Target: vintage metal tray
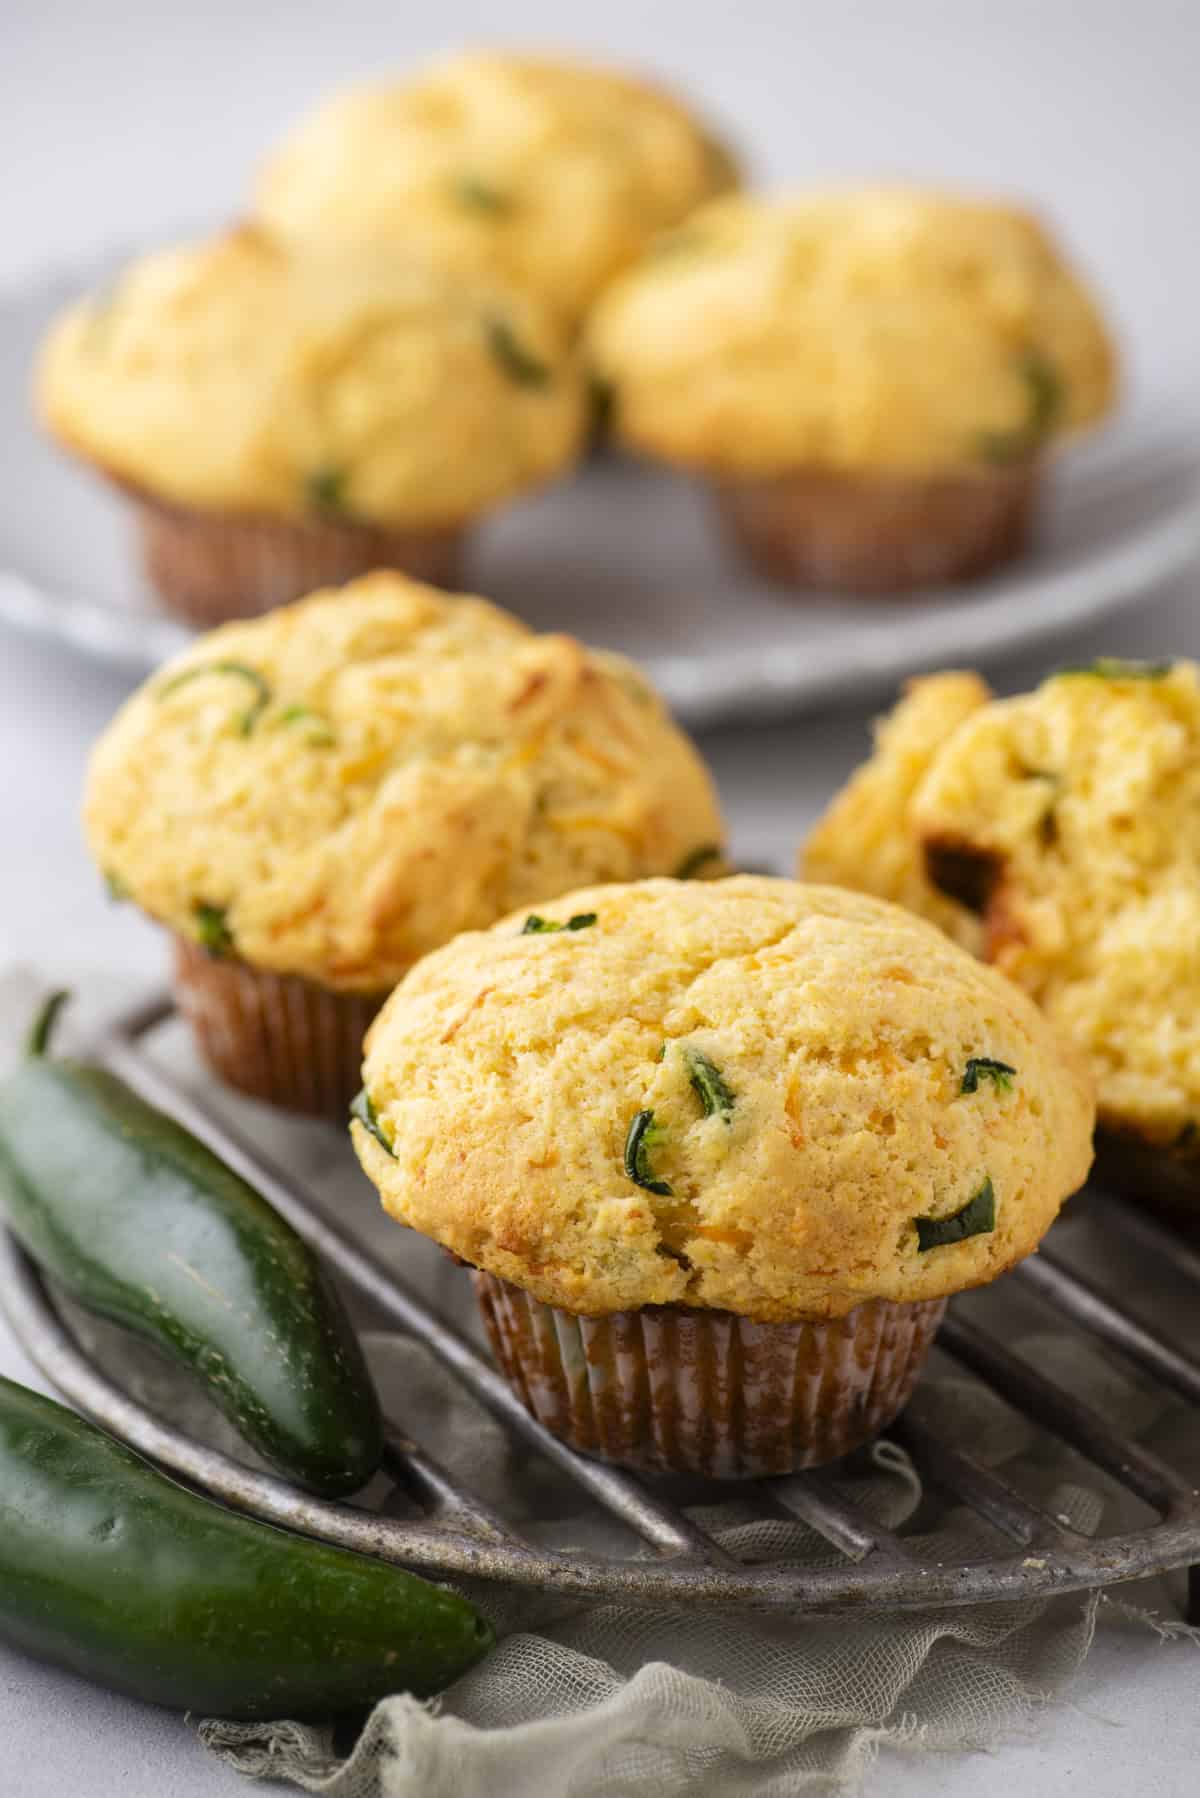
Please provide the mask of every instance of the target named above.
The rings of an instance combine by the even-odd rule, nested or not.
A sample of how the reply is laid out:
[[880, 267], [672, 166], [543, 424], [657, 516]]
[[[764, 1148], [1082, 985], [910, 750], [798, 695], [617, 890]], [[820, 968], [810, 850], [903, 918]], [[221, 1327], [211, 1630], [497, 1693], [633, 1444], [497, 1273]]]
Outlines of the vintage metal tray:
[[[169, 1000], [158, 996], [125, 1011], [89, 1047], [151, 1102], [170, 1111], [258, 1185], [343, 1282], [395, 1330], [418, 1337], [498, 1420], [639, 1535], [654, 1553], [615, 1559], [537, 1546], [439, 1466], [416, 1441], [392, 1434], [385, 1472], [423, 1511], [416, 1520], [315, 1499], [195, 1440], [129, 1397], [82, 1350], [38, 1274], [10, 1236], [0, 1231], [0, 1301], [28, 1356], [69, 1400], [153, 1460], [236, 1508], [287, 1527], [437, 1576], [469, 1575], [555, 1593], [662, 1604], [697, 1603], [826, 1614], [854, 1606], [912, 1610], [938, 1605], [1014, 1600], [1098, 1587], [1187, 1566], [1189, 1609], [1200, 1609], [1200, 1491], [1181, 1470], [1113, 1429], [1105, 1417], [1009, 1348], [988, 1325], [986, 1304], [951, 1305], [938, 1348], [1142, 1502], [1144, 1522], [1119, 1534], [1089, 1538], [942, 1434], [936, 1403], [922, 1387], [890, 1435], [906, 1448], [927, 1484], [974, 1510], [995, 1543], [980, 1559], [914, 1557], [901, 1537], [879, 1527], [820, 1474], [800, 1474], [740, 1489], [767, 1514], [799, 1516], [840, 1552], [835, 1566], [739, 1562], [666, 1496], [669, 1484], [642, 1480], [573, 1453], [535, 1423], [481, 1351], [323, 1210], [295, 1181], [268, 1164], [148, 1051], [152, 1036], [172, 1011]], [[1200, 1365], [1121, 1309], [1052, 1246], [1009, 1277], [1053, 1311], [1057, 1329], [1098, 1340], [1200, 1413]], [[1119, 1256], [1149, 1248], [1186, 1288], [1189, 1307], [1200, 1294], [1200, 1256], [1127, 1205], [1088, 1193]]]

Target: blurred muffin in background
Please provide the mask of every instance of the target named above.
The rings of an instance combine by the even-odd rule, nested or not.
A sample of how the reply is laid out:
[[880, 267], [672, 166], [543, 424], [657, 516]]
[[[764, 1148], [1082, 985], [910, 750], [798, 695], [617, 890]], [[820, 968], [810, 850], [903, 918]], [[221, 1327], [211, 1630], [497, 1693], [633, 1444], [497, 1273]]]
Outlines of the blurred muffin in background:
[[359, 1083], [363, 1031], [389, 989], [415, 960], [451, 937], [581, 884], [681, 871], [705, 856], [717, 870], [725, 829], [705, 765], [632, 664], [561, 635], [538, 635], [482, 599], [444, 595], [396, 574], [379, 573], [255, 620], [222, 626], [149, 679], [121, 710], [93, 751], [84, 815], [89, 847], [111, 888], [167, 927], [175, 943], [177, 995], [213, 1068], [236, 1087], [293, 1109], [340, 1115]]
[[439, 58], [411, 78], [334, 95], [299, 124], [264, 165], [254, 201], [257, 216], [271, 231], [290, 241], [414, 248], [455, 269], [478, 271], [520, 284], [574, 323], [606, 282], [638, 256], [656, 233], [679, 222], [693, 207], [738, 182], [733, 156], [686, 107], [661, 87], [587, 63], [480, 49]]
[[944, 194], [884, 188], [773, 199], [735, 196], [715, 202], [657, 241], [645, 259], [605, 293], [588, 326], [589, 358], [611, 397], [614, 433], [628, 447], [706, 477], [736, 541], [764, 573], [796, 585], [894, 593], [977, 575], [1017, 554], [1027, 541], [1043, 469], [1056, 442], [1099, 422], [1113, 405], [1114, 351], [1095, 304], [1036, 220], [1021, 211]]
[[1156, 665], [1107, 659], [1051, 677], [1032, 693], [999, 701], [971, 674], [947, 674], [916, 681], [880, 730], [875, 754], [836, 797], [801, 852], [807, 874], [900, 900], [982, 954], [1032, 995], [1058, 1028], [1085, 1050], [1098, 1088], [1100, 1172], [1200, 1228], [1200, 670], [1190, 661]]
[[506, 287], [385, 253], [294, 253], [249, 226], [207, 242], [161, 251], [136, 263], [106, 291], [72, 307], [52, 328], [35, 378], [38, 409], [54, 437], [121, 487], [134, 507], [149, 578], [171, 610], [200, 625], [258, 613], [326, 584], [389, 565], [444, 584], [452, 582], [464, 534], [490, 508], [561, 473], [575, 456], [588, 420], [585, 388], [561, 323], [533, 298]]

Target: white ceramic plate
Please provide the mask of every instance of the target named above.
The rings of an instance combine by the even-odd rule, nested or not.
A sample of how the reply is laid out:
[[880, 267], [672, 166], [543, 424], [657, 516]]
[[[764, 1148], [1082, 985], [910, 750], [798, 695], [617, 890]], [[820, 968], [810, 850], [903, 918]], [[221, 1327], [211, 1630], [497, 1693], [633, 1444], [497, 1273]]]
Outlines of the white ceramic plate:
[[[793, 713], [847, 695], [873, 695], [913, 671], [943, 664], [978, 664], [1074, 629], [1132, 601], [1183, 566], [1200, 548], [1200, 422], [1161, 404], [1129, 412], [1095, 443], [1075, 450], [1057, 470], [1036, 549], [1013, 568], [974, 585], [896, 602], [792, 594], [752, 578], [726, 551], [701, 496], [688, 482], [609, 458], [596, 460], [571, 482], [511, 508], [480, 532], [468, 572], [471, 584], [542, 629], [568, 630], [591, 642], [623, 649], [642, 662], [681, 717], [694, 725], [742, 715]], [[50, 636], [141, 673], [186, 641], [185, 631], [158, 612], [138, 573], [120, 501], [41, 442], [29, 420], [27, 390], [31, 355], [52, 314], [75, 294], [101, 282], [117, 265], [61, 274], [0, 297], [0, 619]]]

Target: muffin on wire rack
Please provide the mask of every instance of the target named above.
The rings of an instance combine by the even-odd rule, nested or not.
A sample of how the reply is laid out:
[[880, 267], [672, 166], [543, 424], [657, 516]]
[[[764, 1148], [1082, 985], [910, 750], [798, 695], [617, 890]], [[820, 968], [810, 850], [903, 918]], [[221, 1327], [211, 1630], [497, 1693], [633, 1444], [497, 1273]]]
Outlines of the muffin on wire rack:
[[963, 198], [903, 188], [767, 198], [737, 195], [711, 203], [653, 244], [645, 259], [606, 290], [588, 323], [589, 358], [610, 396], [613, 436], [633, 451], [694, 472], [707, 483], [736, 544], [769, 577], [798, 587], [898, 594], [982, 574], [1014, 556], [1026, 545], [1050, 454], [1061, 440], [1100, 422], [1113, 404], [1115, 356], [1096, 306], [1047, 233], [1023, 212]]
[[435, 950], [405, 977], [371, 1029], [352, 1131], [356, 1149], [388, 1212], [469, 1262], [494, 1352], [515, 1389], [538, 1419], [578, 1449], [633, 1467], [745, 1478], [836, 1459], [884, 1429], [906, 1401], [950, 1294], [992, 1280], [1033, 1249], [1090, 1166], [1093, 1105], [1087, 1073], [1024, 994], [898, 906], [835, 889], [741, 875], [708, 883], [658, 880], [577, 891]]
[[446, 596], [394, 574], [379, 574], [254, 620], [220, 627], [148, 680], [109, 726], [91, 757], [85, 807], [88, 843], [111, 888], [167, 927], [174, 944], [178, 998], [213, 1068], [236, 1087], [289, 1108], [341, 1117], [360, 1080], [363, 1033], [387, 992], [415, 960], [453, 935], [588, 880], [621, 880], [705, 861], [705, 873], [719, 867], [723, 827], [711, 781], [697, 753], [632, 664], [559, 635], [539, 636], [482, 599]]
[[170, 610], [201, 626], [254, 614], [383, 566], [452, 586], [463, 542], [478, 519], [502, 503], [564, 472], [576, 455], [589, 418], [585, 387], [558, 320], [522, 291], [387, 253], [287, 249], [245, 225], [211, 241], [159, 252], [134, 264], [107, 290], [72, 307], [57, 321], [42, 351], [36, 381], [37, 406], [52, 436], [115, 484], [133, 511], [149, 580]]

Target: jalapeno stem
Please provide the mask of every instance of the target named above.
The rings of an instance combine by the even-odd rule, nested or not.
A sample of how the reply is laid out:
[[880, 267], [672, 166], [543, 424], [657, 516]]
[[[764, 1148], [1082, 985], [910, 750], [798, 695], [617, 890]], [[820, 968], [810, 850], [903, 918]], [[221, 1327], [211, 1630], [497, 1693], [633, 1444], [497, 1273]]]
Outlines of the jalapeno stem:
[[71, 995], [66, 989], [52, 991], [39, 1008], [28, 1032], [25, 1045], [26, 1054], [31, 1057], [45, 1057], [59, 1014]]

